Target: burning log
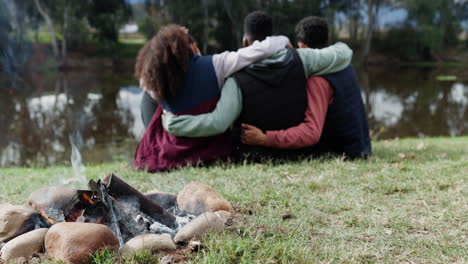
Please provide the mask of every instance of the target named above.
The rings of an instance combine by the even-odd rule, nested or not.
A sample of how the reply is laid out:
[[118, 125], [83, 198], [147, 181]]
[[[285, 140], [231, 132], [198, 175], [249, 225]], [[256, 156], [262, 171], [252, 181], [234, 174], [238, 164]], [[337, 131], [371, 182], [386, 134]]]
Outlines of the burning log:
[[92, 200], [93, 195], [93, 191], [83, 190], [77, 190], [75, 194], [70, 201], [68, 205], [64, 209], [65, 220], [68, 222], [73, 222], [77, 221], [79, 217], [83, 214], [84, 210], [95, 207], [99, 207], [99, 204], [98, 204]]
[[48, 223], [52, 225], [58, 222], [64, 222], [65, 220], [65, 216], [64, 216], [62, 211], [58, 209], [52, 208], [45, 208], [39, 205], [35, 205], [35, 208], [39, 211], [41, 215]]
[[111, 174], [105, 178], [103, 182], [106, 186], [107, 191], [109, 195], [118, 200], [124, 201], [130, 198], [136, 199], [139, 207], [138, 209], [156, 221], [167, 226], [171, 228], [177, 228], [176, 217], [172, 214], [153, 201], [149, 199], [143, 194], [138, 191], [126, 183], [114, 174]]

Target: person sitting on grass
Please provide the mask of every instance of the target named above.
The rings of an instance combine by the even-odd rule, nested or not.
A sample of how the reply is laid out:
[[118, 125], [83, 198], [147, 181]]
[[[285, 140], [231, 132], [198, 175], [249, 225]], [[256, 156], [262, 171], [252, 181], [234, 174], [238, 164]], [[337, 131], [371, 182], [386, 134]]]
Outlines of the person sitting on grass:
[[[236, 52], [226, 52], [209, 56], [202, 56], [186, 29], [176, 25], [169, 25], [164, 27], [140, 50], [136, 65], [136, 76], [140, 81], [141, 87], [151, 98], [154, 104], [158, 104], [155, 112], [145, 114], [151, 117], [144, 134], [136, 149], [133, 164], [136, 168], [144, 169], [151, 172], [167, 170], [173, 168], [201, 162], [207, 162], [230, 157], [232, 150], [229, 135], [225, 133], [199, 138], [176, 137], [166, 132], [163, 128], [161, 119], [163, 112], [171, 112], [179, 115], [186, 114], [203, 114], [214, 110], [220, 97], [220, 88], [227, 77], [237, 71], [258, 60], [272, 55], [283, 49], [289, 44], [289, 39], [281, 36], [269, 37], [261, 41], [253, 42], [251, 46], [241, 49]], [[310, 70], [316, 72], [331, 68], [336, 64], [344, 64], [350, 61], [352, 53], [346, 45], [338, 45], [327, 49], [308, 52], [309, 60], [314, 62]], [[342, 57], [335, 55], [340, 51], [349, 55]], [[153, 106], [149, 111], [155, 111]]]
[[[224, 133], [237, 118], [234, 127], [239, 127], [241, 123], [246, 123], [240, 137], [234, 131], [234, 136], [237, 140], [237, 152], [241, 158], [249, 155], [255, 159], [264, 157], [271, 158], [290, 158], [312, 153], [310, 149], [303, 149], [318, 142], [309, 140], [301, 140], [302, 136], [315, 133], [317, 140], [321, 134], [321, 127], [311, 128], [310, 123], [310, 111], [314, 115], [316, 111], [315, 101], [311, 101], [310, 89], [306, 93], [306, 83], [305, 76], [309, 77], [313, 75], [345, 71], [349, 68], [349, 61], [321, 71], [310, 71], [311, 66], [319, 62], [307, 60], [307, 54], [318, 50], [307, 48], [297, 49], [297, 53], [303, 64], [303, 76], [297, 74], [301, 69], [291, 67], [295, 64], [291, 62], [294, 52], [286, 49], [265, 60], [250, 66], [227, 80], [216, 108], [212, 113], [195, 116], [186, 115], [178, 116], [167, 114], [163, 117], [164, 126], [169, 132], [177, 136], [200, 137]], [[247, 16], [244, 23], [246, 44], [253, 40], [260, 40], [272, 33], [271, 18], [263, 12], [254, 12]], [[268, 135], [262, 131], [268, 131], [268, 134], [281, 134], [269, 141], [264, 138]], [[324, 115], [329, 104], [325, 104], [325, 109], [320, 112]], [[336, 53], [337, 57], [346, 56], [342, 53]], [[247, 146], [243, 143], [258, 146], [254, 148]], [[292, 130], [282, 136], [288, 128]], [[328, 41], [328, 33], [326, 33], [326, 41]], [[280, 150], [288, 147], [290, 150]], [[243, 142], [238, 142], [241, 137]], [[338, 150], [339, 154], [345, 153]]]
[[[308, 79], [307, 87], [308, 103], [304, 121], [297, 126], [284, 130], [264, 132], [257, 127], [247, 124], [243, 124], [242, 143], [246, 144], [285, 149], [301, 149], [306, 153], [321, 155], [326, 153], [338, 155], [343, 155], [347, 158], [367, 158], [372, 152], [367, 116], [361, 95], [361, 91], [353, 65], [349, 66], [343, 70], [335, 73], [312, 77]], [[329, 45], [329, 33], [327, 21], [319, 17], [311, 16], [303, 19], [296, 26], [295, 33], [299, 48], [323, 48]]]

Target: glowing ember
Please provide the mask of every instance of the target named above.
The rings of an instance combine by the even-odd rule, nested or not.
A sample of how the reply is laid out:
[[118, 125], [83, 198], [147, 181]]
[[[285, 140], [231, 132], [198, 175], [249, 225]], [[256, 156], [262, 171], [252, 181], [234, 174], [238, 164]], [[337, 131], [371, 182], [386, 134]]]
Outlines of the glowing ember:
[[95, 204], [91, 198], [85, 193], [83, 193], [83, 198], [89, 202], [94, 205]]

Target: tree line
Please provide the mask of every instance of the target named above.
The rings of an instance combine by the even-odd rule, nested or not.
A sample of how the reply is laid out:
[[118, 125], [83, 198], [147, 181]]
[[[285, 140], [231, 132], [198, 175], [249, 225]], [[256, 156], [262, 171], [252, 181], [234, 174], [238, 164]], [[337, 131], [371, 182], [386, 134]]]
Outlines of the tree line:
[[[302, 17], [313, 15], [325, 17], [330, 22], [332, 39], [345, 39], [359, 52], [364, 61], [373, 51], [397, 57], [403, 60], [420, 60], [443, 59], [447, 49], [462, 49], [468, 46], [467, 41], [461, 38], [468, 19], [468, 2], [463, 0], [268, 0], [82, 0], [78, 1], [60, 0], [0, 0], [0, 41], [5, 44], [7, 38], [18, 41], [29, 36], [33, 41], [39, 42], [39, 32], [45, 30], [49, 33], [50, 41], [54, 56], [58, 59], [65, 58], [69, 49], [79, 50], [91, 44], [112, 48], [119, 39], [119, 28], [126, 23], [135, 21], [146, 38], [150, 38], [162, 26], [169, 23], [176, 23], [187, 26], [192, 34], [199, 43], [203, 52], [214, 52], [237, 49], [241, 44], [243, 18], [252, 10], [265, 10], [272, 15], [275, 27], [275, 33], [287, 35], [294, 40], [293, 28]], [[400, 9], [405, 15], [404, 19], [390, 27], [383, 25], [381, 20], [383, 13]]]
[[[460, 38], [465, 31], [468, 20], [468, 1], [462, 0], [306, 0], [176, 0], [169, 1], [156, 0], [147, 0], [143, 3], [146, 16], [138, 22], [145, 31], [147, 36], [151, 36], [161, 25], [173, 21], [188, 26], [191, 32], [202, 45], [202, 51], [209, 52], [238, 48], [241, 42], [242, 34], [242, 20], [250, 12], [254, 10], [265, 10], [272, 15], [275, 27], [275, 33], [287, 35], [294, 40], [294, 27], [301, 18], [312, 15], [325, 17], [331, 26], [332, 40], [344, 39], [352, 44], [358, 51], [364, 61], [372, 50], [400, 58], [404, 60], [423, 60], [442, 59], [448, 49], [468, 46], [468, 42]], [[386, 12], [399, 11], [406, 16], [400, 21], [390, 26], [383, 24], [382, 17]]]
[[[78, 50], [91, 43], [106, 46], [111, 46], [118, 41], [118, 31], [121, 25], [125, 23], [130, 19], [132, 14], [130, 5], [124, 0], [81, 0], [77, 1], [63, 0], [0, 0], [0, 39], [3, 43], [7, 43], [7, 39], [19, 43], [29, 38], [36, 42], [40, 42], [40, 33], [44, 28], [48, 33], [49, 41], [54, 55], [59, 60], [66, 58], [69, 48]], [[26, 33], [33, 33], [32, 38]]]

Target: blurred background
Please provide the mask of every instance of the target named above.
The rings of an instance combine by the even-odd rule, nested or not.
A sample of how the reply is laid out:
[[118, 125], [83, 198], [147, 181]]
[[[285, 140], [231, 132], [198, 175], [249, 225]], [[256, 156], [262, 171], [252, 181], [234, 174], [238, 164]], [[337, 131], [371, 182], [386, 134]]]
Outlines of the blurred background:
[[255, 10], [265, 10], [273, 16], [275, 33], [287, 35], [294, 44], [294, 27], [299, 20], [308, 15], [324, 16], [329, 22], [333, 41], [344, 41], [354, 49], [354, 64], [358, 71], [364, 101], [367, 109], [373, 140], [407, 137], [459, 136], [468, 134], [468, 76], [465, 71], [468, 66], [468, 1], [458, 0], [199, 0], [0, 0], [0, 167], [27, 166], [70, 165], [71, 143], [81, 152], [85, 163], [131, 160], [137, 143], [144, 131], [140, 117], [139, 102], [141, 95], [137, 80], [132, 76], [136, 54], [143, 44], [165, 24], [176, 23], [187, 26], [204, 54], [239, 49], [242, 38], [242, 23], [245, 15]]

